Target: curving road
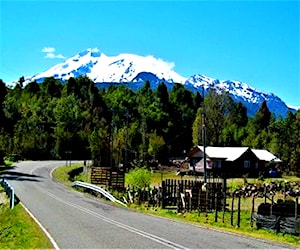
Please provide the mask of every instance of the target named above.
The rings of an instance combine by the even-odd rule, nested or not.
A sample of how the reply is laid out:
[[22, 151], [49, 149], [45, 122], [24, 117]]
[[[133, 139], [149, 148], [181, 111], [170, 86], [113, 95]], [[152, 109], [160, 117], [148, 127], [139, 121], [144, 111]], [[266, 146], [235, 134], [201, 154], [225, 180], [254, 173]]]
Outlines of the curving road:
[[6, 172], [6, 177], [15, 189], [17, 195], [20, 200], [43, 226], [54, 240], [54, 248], [69, 249], [117, 249], [167, 249], [171, 248], [175, 249], [247, 249], [252, 248], [267, 249], [286, 248], [288, 247], [269, 242], [208, 229], [185, 223], [177, 222], [172, 220], [145, 215], [125, 208], [121, 208], [92, 198], [86, 197], [81, 193], [69, 190], [51, 178], [51, 172], [55, 167], [64, 165], [65, 161], [33, 161], [16, 163], [14, 169]]

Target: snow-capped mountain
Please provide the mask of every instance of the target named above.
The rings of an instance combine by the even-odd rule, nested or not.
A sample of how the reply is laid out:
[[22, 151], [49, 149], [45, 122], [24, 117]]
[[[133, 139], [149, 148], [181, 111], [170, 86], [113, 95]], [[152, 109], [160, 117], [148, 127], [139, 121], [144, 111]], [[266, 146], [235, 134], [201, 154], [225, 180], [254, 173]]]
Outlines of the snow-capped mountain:
[[185, 85], [187, 88], [192, 90], [195, 89], [204, 88], [206, 91], [210, 89], [214, 89], [218, 92], [228, 92], [233, 99], [237, 102], [241, 102], [246, 108], [247, 106], [248, 115], [253, 116], [258, 110], [264, 100], [266, 100], [269, 110], [277, 116], [281, 115], [282, 117], [286, 117], [288, 110], [295, 111], [295, 109], [289, 107], [277, 96], [272, 93], [268, 93], [262, 92], [240, 81], [234, 81], [230, 80], [222, 81], [201, 75], [194, 75], [186, 80]]
[[53, 76], [58, 79], [67, 80], [71, 77], [76, 77], [85, 74], [92, 80], [97, 83], [106, 82], [130, 82], [141, 72], [150, 72], [160, 79], [164, 79], [169, 82], [179, 82], [183, 83], [186, 79], [175, 72], [171, 70], [172, 66], [160, 59], [155, 58], [152, 56], [145, 56], [147, 57], [131, 54], [121, 54], [117, 56], [113, 56], [109, 57], [102, 53], [97, 49], [87, 49], [68, 59], [64, 62], [56, 65], [41, 73], [24, 79], [28, 81], [36, 80], [40, 83], [46, 77]]
[[[168, 89], [171, 89], [174, 82], [181, 83], [188, 89], [194, 92], [199, 91], [201, 94], [204, 87], [205, 92], [211, 89], [221, 92], [225, 91], [229, 93], [232, 98], [236, 101], [241, 101], [247, 107], [248, 113], [251, 116], [255, 114], [259, 108], [263, 100], [266, 100], [269, 110], [277, 115], [285, 117], [289, 108], [277, 95], [261, 92], [242, 82], [229, 80], [223, 81], [197, 74], [187, 78], [181, 76], [172, 69], [174, 65], [152, 56], [142, 56], [131, 54], [121, 54], [117, 56], [107, 56], [96, 49], [87, 49], [68, 59], [62, 63], [56, 65], [41, 73], [32, 76], [26, 77], [24, 84], [35, 80], [39, 83], [43, 81], [46, 77], [52, 76], [64, 82], [71, 77], [77, 77], [82, 75], [86, 75], [97, 84], [98, 87], [107, 87], [110, 83], [125, 84], [129, 87], [136, 90], [143, 86], [144, 81], [148, 80], [154, 89], [161, 81], [166, 83]], [[14, 85], [14, 82], [9, 85]]]

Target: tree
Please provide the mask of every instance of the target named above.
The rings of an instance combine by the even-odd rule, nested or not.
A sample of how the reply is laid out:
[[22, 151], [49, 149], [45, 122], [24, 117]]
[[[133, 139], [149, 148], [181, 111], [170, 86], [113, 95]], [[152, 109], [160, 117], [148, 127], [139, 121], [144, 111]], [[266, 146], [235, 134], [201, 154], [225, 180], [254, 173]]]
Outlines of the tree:
[[155, 130], [153, 134], [152, 132], [149, 136], [149, 145], [148, 152], [151, 157], [155, 160], [161, 158], [160, 155], [161, 150], [165, 143], [163, 137], [157, 135], [156, 131]]
[[226, 93], [218, 94], [214, 91], [210, 91], [206, 96], [204, 101], [205, 105], [205, 115], [206, 131], [207, 145], [219, 146], [222, 144], [221, 135], [224, 127], [232, 109], [233, 101], [230, 96]]
[[110, 166], [110, 144], [109, 139], [108, 126], [105, 120], [101, 119], [100, 123], [93, 130], [89, 137], [89, 143], [91, 154], [91, 156], [95, 166]]
[[236, 102], [238, 103], [232, 103], [232, 108], [230, 111], [229, 118], [229, 122], [230, 124], [234, 124], [238, 127], [244, 127], [247, 125], [248, 119], [247, 112], [247, 108], [240, 102]]
[[196, 94], [194, 98], [194, 105], [196, 110], [201, 107], [203, 102], [203, 98], [198, 91], [197, 93], [196, 91]]
[[63, 87], [60, 81], [56, 79], [53, 77], [46, 77], [41, 85], [41, 89], [43, 94], [46, 98], [52, 98], [57, 97], [57, 98], [61, 97], [61, 92]]
[[31, 96], [36, 94], [39, 93], [40, 89], [40, 85], [35, 81], [31, 82], [29, 82], [25, 87], [25, 89], [24, 87], [25, 92], [29, 93]]
[[23, 76], [19, 78], [17, 85], [21, 86], [19, 87], [22, 88], [23, 88], [23, 83], [24, 85], [25, 80], [24, 76]]
[[199, 108], [197, 112], [196, 117], [193, 124], [193, 129], [192, 133], [193, 139], [193, 146], [196, 146], [201, 144], [204, 145], [203, 141], [202, 140], [202, 131], [203, 123], [202, 125], [203, 119], [202, 121], [203, 113], [203, 109], [201, 108]]
[[5, 84], [0, 78], [0, 119], [1, 123], [0, 124], [0, 128], [5, 126], [6, 120], [6, 119], [3, 108], [4, 101], [7, 94], [7, 89]]
[[72, 155], [78, 158], [86, 158], [86, 155], [88, 147], [84, 142], [81, 136], [82, 127], [84, 117], [81, 109], [79, 100], [75, 98], [74, 94], [67, 97], [61, 97], [58, 101], [56, 106], [53, 111], [55, 119], [56, 125], [54, 132], [54, 136], [56, 140], [56, 144], [55, 148], [61, 158], [65, 155], [65, 151], [73, 151]]
[[175, 83], [170, 93], [170, 105], [171, 107], [169, 115], [170, 119], [169, 124], [169, 132], [167, 136], [166, 143], [171, 146], [172, 150], [170, 153], [173, 155], [181, 156], [184, 152], [189, 150], [192, 146], [192, 125], [197, 111], [194, 106], [192, 93], [181, 84]]
[[264, 100], [261, 105], [259, 109], [254, 118], [254, 121], [256, 125], [257, 132], [259, 132], [261, 130], [267, 129], [270, 123], [271, 116], [271, 112], [269, 110], [267, 106], [266, 100]]

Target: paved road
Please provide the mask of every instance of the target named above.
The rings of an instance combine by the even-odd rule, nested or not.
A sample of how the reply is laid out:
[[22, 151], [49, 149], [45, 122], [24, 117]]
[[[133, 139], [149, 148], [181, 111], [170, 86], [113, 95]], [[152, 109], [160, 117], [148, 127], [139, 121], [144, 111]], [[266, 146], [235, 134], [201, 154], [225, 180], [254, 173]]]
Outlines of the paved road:
[[122, 208], [91, 198], [86, 197], [81, 193], [69, 190], [51, 178], [51, 172], [55, 167], [65, 165], [64, 161], [35, 161], [33, 162], [21, 162], [16, 164], [16, 168], [7, 172], [9, 181], [14, 187], [17, 195], [20, 200], [46, 229], [56, 242], [58, 248], [65, 249], [90, 249], [94, 248], [101, 249], [167, 249], [171, 248], [175, 249], [234, 249], [242, 249], [251, 248], [270, 249], [283, 248], [283, 246], [264, 241], [221, 232], [188, 224], [146, 215], [132, 211], [126, 208]]

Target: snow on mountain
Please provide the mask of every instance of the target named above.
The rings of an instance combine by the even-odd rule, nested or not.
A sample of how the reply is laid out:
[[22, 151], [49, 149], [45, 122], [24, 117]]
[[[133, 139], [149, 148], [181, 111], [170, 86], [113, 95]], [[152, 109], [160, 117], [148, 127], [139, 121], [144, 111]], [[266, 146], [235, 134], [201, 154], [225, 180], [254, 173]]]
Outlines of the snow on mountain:
[[230, 80], [222, 81], [201, 75], [194, 75], [186, 80], [185, 85], [190, 90], [194, 91], [200, 88], [204, 88], [206, 92], [210, 89], [213, 89], [218, 92], [228, 92], [231, 97], [237, 102], [241, 102], [246, 108], [247, 106], [248, 115], [253, 116], [258, 110], [262, 102], [266, 100], [269, 110], [277, 116], [282, 115], [284, 118], [287, 114], [288, 110], [295, 111], [289, 108], [279, 97], [271, 93], [262, 92], [240, 81], [232, 81]]
[[65, 62], [58, 64], [43, 72], [34, 76], [25, 78], [26, 82], [29, 82], [35, 80], [40, 83], [44, 78], [53, 76], [62, 80], [65, 81], [72, 77], [76, 77], [85, 74], [92, 80], [97, 83], [104, 82], [130, 82], [141, 72], [150, 72], [156, 75], [160, 79], [164, 79], [169, 82], [176, 82], [183, 83], [186, 79], [172, 70], [173, 64], [165, 62], [152, 56], [145, 56], [147, 57], [131, 54], [121, 54], [117, 56], [107, 56], [99, 51], [98, 49], [87, 49], [68, 59]]
[[[162, 81], [166, 83], [169, 90], [174, 82], [181, 83], [188, 89], [194, 92], [200, 92], [205, 91], [205, 93], [211, 89], [221, 92], [228, 92], [235, 101], [240, 101], [247, 107], [248, 115], [253, 116], [257, 111], [264, 99], [267, 101], [268, 108], [277, 116], [286, 116], [288, 110], [295, 111], [295, 109], [288, 107], [277, 95], [262, 92], [240, 81], [220, 80], [201, 75], [194, 75], [188, 78], [183, 77], [173, 71], [174, 65], [152, 56], [142, 56], [131, 54], [121, 54], [117, 56], [107, 56], [96, 49], [87, 49], [68, 59], [64, 62], [56, 65], [43, 72], [33, 76], [25, 77], [25, 84], [35, 80], [39, 83], [43, 81], [46, 77], [54, 77], [64, 82], [71, 77], [75, 78], [82, 75], [86, 75], [97, 84], [98, 87], [106, 87], [113, 83], [125, 84], [129, 87], [135, 90], [139, 89], [143, 84], [145, 80], [149, 81], [153, 89]], [[16, 83], [9, 84], [12, 86]]]

